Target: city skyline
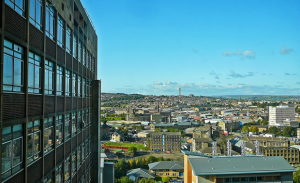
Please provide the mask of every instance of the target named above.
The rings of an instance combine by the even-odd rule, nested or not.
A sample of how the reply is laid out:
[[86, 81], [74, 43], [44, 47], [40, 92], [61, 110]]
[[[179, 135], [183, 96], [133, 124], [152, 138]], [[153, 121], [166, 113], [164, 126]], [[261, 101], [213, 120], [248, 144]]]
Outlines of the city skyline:
[[257, 1], [232, 1], [228, 2], [218, 1], [191, 1], [187, 2], [179, 1], [109, 1], [88, 3], [89, 1], [83, 0], [82, 4], [87, 9], [99, 36], [98, 59], [99, 63], [98, 72], [98, 78], [102, 79], [102, 92], [108, 92], [133, 93], [163, 95], [177, 95], [180, 87], [183, 95], [193, 94], [200, 95], [298, 95], [300, 90], [299, 70], [300, 66], [299, 49], [300, 45], [299, 41], [300, 2], [294, 1], [271, 1], [273, 3]]

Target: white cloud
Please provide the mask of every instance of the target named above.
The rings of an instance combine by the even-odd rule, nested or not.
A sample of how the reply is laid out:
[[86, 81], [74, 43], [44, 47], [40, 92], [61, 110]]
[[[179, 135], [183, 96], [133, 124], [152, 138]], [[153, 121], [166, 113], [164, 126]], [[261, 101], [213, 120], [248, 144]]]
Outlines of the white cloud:
[[291, 49], [286, 49], [286, 46], [282, 46], [281, 50], [281, 54], [284, 54], [282, 55], [288, 54], [294, 50], [290, 48]]
[[234, 53], [230, 51], [225, 51], [221, 54], [224, 56], [235, 56], [233, 55], [242, 56], [244, 58], [255, 58], [256, 54], [256, 52], [251, 50], [246, 50], [244, 51], [240, 50], [236, 50], [236, 53]]
[[162, 85], [164, 84], [160, 81], [156, 81], [158, 82], [153, 82], [153, 85]]
[[230, 51], [225, 51], [221, 54], [224, 56], [232, 56], [236, 54]]

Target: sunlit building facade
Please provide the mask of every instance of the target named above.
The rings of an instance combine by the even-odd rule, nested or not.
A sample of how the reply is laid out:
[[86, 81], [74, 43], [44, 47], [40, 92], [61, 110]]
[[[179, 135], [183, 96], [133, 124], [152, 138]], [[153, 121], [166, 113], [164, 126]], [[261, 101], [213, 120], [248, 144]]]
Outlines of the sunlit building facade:
[[0, 96], [1, 106], [0, 111], [1, 157], [0, 182], [14, 183], [19, 182], [42, 182], [46, 183], [57, 182], [97, 182], [98, 178], [97, 165], [93, 165], [91, 162], [98, 164], [99, 156], [98, 152], [99, 148], [98, 136], [100, 132], [98, 117], [99, 98], [100, 94], [100, 81], [96, 80], [97, 70], [97, 35], [89, 16], [79, 0], [66, 0], [62, 1], [56, 0], [2, 0], [0, 6], [1, 10], [0, 35], [1, 60], [0, 69]]

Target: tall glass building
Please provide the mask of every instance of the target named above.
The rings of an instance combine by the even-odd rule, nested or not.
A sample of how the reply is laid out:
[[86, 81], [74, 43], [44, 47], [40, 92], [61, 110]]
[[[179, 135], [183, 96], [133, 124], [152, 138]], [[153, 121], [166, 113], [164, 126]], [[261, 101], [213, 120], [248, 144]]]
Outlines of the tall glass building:
[[1, 104], [0, 113], [1, 157], [0, 182], [25, 183], [42, 182], [46, 183], [57, 182], [78, 182], [82, 183], [91, 182], [98, 182], [99, 177], [100, 144], [99, 140], [100, 126], [99, 114], [100, 100], [100, 81], [96, 80], [97, 72], [97, 35], [94, 27], [85, 9], [79, 0], [2, 0], [0, 6], [1, 10], [0, 33], [1, 62], [0, 67], [0, 98]]

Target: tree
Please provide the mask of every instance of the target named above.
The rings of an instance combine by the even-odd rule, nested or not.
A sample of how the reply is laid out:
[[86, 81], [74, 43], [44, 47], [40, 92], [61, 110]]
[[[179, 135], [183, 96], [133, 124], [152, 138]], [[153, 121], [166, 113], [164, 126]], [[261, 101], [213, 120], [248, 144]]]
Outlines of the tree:
[[134, 183], [134, 181], [125, 176], [121, 177], [121, 178], [116, 180], [116, 183]]
[[162, 177], [162, 181], [165, 183], [165, 182], [169, 182], [169, 177]]
[[169, 158], [167, 158], [166, 161], [173, 161]]
[[161, 156], [162, 157], [158, 157], [157, 160], [158, 162], [163, 161], [164, 161], [164, 158]]
[[266, 120], [264, 120], [262, 124], [264, 125], [268, 125], [268, 121]]
[[149, 156], [148, 161], [149, 159], [149, 163], [151, 163], [156, 162], [156, 158], [153, 156]]
[[129, 146], [128, 151], [133, 153], [133, 155], [137, 152], [137, 148], [133, 146], [134, 147], [130, 147]]
[[259, 130], [257, 126], [255, 126], [252, 128], [252, 132], [254, 132], [258, 133]]
[[287, 127], [285, 127], [283, 131], [283, 136], [287, 137], [291, 137], [291, 133], [293, 132], [293, 128], [289, 126]]
[[249, 132], [253, 132], [253, 126], [250, 126]]
[[106, 125], [107, 122], [107, 118], [104, 118], [102, 119], [103, 125]]
[[249, 130], [248, 126], [243, 126], [242, 131], [243, 132], [249, 132]]
[[296, 171], [293, 175], [293, 183], [300, 183], [300, 169]]
[[159, 128], [155, 128], [155, 132], [159, 132], [160, 131]]
[[268, 133], [275, 134], [277, 134], [278, 130], [279, 131], [277, 127], [273, 126], [268, 129]]

